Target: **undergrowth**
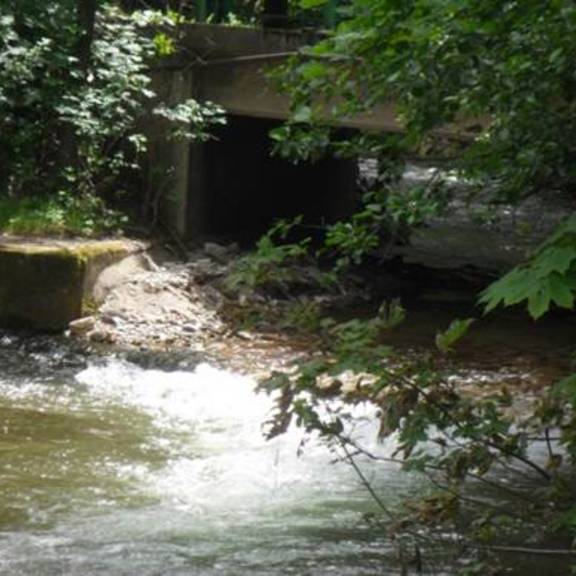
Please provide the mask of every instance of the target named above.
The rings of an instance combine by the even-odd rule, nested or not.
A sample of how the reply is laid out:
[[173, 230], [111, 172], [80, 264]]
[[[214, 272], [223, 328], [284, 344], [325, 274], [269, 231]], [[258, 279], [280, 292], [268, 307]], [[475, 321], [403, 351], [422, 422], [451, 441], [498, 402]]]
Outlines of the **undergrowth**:
[[0, 198], [0, 231], [4, 233], [20, 235], [81, 236], [98, 236], [108, 234], [118, 233], [126, 222], [126, 217], [120, 213], [105, 206], [103, 199], [90, 194], [79, 196], [61, 192], [55, 195], [44, 197], [11, 198], [7, 197]]

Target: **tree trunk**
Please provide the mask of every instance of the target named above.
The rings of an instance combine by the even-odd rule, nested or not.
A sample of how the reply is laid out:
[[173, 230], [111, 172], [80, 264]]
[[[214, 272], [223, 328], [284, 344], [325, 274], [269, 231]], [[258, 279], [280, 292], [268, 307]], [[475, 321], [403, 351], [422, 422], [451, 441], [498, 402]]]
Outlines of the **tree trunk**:
[[80, 68], [85, 75], [87, 71], [91, 60], [92, 46], [94, 35], [95, 22], [97, 6], [97, 0], [77, 0], [77, 17], [78, 31], [79, 35], [76, 50]]
[[[75, 55], [78, 60], [78, 67], [81, 72], [81, 80], [78, 82], [85, 82], [87, 77], [92, 55], [92, 49], [98, 0], [76, 0], [76, 20], [78, 31], [78, 36], [76, 42]], [[65, 123], [61, 128], [60, 137], [59, 163], [62, 169], [69, 167], [77, 167], [79, 162], [78, 151], [78, 141], [74, 126]]]

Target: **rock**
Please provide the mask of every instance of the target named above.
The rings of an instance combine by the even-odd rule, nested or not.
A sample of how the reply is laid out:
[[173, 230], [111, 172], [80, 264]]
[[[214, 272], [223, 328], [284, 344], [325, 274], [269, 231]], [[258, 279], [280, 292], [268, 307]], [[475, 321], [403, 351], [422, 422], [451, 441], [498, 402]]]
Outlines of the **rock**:
[[94, 299], [98, 302], [102, 302], [111, 291], [121, 285], [131, 281], [137, 275], [150, 270], [153, 263], [152, 259], [144, 252], [132, 254], [103, 270], [98, 276], [94, 283], [94, 286], [92, 291]]
[[100, 317], [100, 321], [105, 324], [107, 324], [111, 326], [118, 326], [119, 322], [119, 318], [118, 317], [113, 315], [114, 314], [101, 314]]
[[151, 256], [148, 253], [144, 252], [141, 254], [142, 264], [143, 266], [146, 270], [156, 272], [162, 269], [161, 268], [161, 267], [155, 263]]
[[227, 269], [226, 266], [219, 264], [208, 258], [202, 258], [190, 263], [188, 267], [195, 283], [202, 285], [212, 281], [224, 275]]
[[100, 315], [100, 321], [106, 324], [113, 326], [118, 326], [122, 321], [121, 315], [108, 313], [104, 313]]
[[214, 288], [208, 285], [203, 288], [201, 295], [201, 297], [197, 296], [194, 301], [198, 302], [199, 301], [203, 303], [205, 307], [216, 311], [221, 310], [224, 304], [224, 298], [220, 292]]
[[73, 321], [69, 323], [69, 329], [71, 334], [75, 336], [81, 336], [86, 334], [95, 328], [95, 318], [92, 316], [88, 316]]
[[6, 335], [4, 335], [0, 340], [0, 346], [3, 347], [8, 347], [12, 345], [14, 341], [14, 339]]
[[228, 264], [230, 260], [234, 255], [230, 248], [213, 242], [206, 242], [203, 249], [204, 253], [212, 259], [221, 264]]
[[252, 334], [248, 332], [244, 331], [239, 331], [235, 333], [237, 337], [243, 340], [251, 341], [255, 340], [255, 336]]
[[114, 334], [109, 331], [105, 329], [100, 329], [96, 328], [88, 333], [87, 337], [90, 341], [98, 343], [112, 343], [116, 340]]

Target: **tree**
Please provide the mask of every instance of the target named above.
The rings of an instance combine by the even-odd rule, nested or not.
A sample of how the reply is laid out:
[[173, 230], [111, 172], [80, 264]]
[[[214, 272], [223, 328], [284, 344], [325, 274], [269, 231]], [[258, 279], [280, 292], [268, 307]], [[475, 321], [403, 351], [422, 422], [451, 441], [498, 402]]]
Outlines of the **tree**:
[[[100, 197], [113, 195], [126, 188], [121, 181], [139, 168], [139, 159], [146, 148], [146, 139], [139, 124], [144, 115], [151, 113], [165, 117], [181, 137], [207, 137], [206, 126], [224, 121], [220, 109], [208, 103], [182, 102], [173, 111], [158, 101], [150, 86], [150, 65], [162, 56], [152, 30], [160, 28], [164, 39], [176, 23], [168, 16], [148, 11], [126, 14], [111, 2], [60, 0], [38, 3], [25, 1], [0, 5], [0, 157], [3, 167], [0, 194], [13, 198], [26, 196], [56, 198], [58, 219], [62, 212], [70, 212], [73, 205], [84, 202], [94, 214], [86, 218], [87, 230], [97, 222], [106, 222]], [[58, 199], [64, 198], [64, 207]]]
[[78, 25], [77, 55], [80, 68], [85, 74], [89, 66], [92, 50], [92, 44], [93, 42], [98, 0], [77, 0], [76, 9]]
[[[352, 5], [352, 17], [344, 21], [332, 35], [296, 57], [274, 76], [291, 97], [293, 114], [289, 123], [274, 134], [280, 153], [309, 158], [327, 150], [333, 153], [385, 156], [420, 153], [431, 148], [444, 156], [445, 166], [484, 186], [489, 182], [496, 199], [516, 200], [545, 189], [563, 189], [572, 195], [576, 189], [576, 80], [572, 65], [576, 52], [572, 39], [576, 33], [576, 5], [569, 0], [556, 0], [551, 2], [503, 0], [356, 0]], [[516, 297], [505, 299], [506, 303], [532, 299], [531, 312], [539, 317], [552, 302], [571, 309], [576, 291], [576, 245], [573, 236], [564, 234], [561, 241], [564, 258], [560, 264], [538, 267], [541, 278], [555, 274], [550, 290], [531, 291], [525, 284]], [[404, 129], [404, 135], [360, 135], [351, 141], [335, 139], [333, 126], [341, 118], [370, 110], [377, 103], [393, 100]], [[446, 127], [457, 125], [467, 118], [467, 132], [445, 137]], [[547, 250], [540, 254], [541, 259], [559, 252]], [[485, 300], [491, 304], [496, 293], [491, 290]], [[526, 268], [522, 277], [529, 281]]]
[[[389, 225], [390, 159], [422, 153], [431, 148], [442, 155], [445, 166], [482, 187], [489, 182], [496, 199], [516, 200], [550, 187], [574, 193], [576, 182], [576, 77], [574, 73], [576, 6], [572, 1], [506, 0], [354, 0], [349, 17], [330, 36], [296, 56], [273, 77], [290, 96], [292, 114], [288, 124], [273, 133], [279, 154], [310, 160], [323, 153], [376, 156], [384, 168], [385, 195], [374, 191], [360, 213], [328, 230], [328, 241], [354, 261], [374, 245], [374, 225]], [[378, 345], [380, 331], [390, 329], [389, 310], [374, 318], [329, 325], [323, 338], [326, 354], [301, 364], [295, 373], [274, 374], [263, 386], [278, 393], [278, 412], [271, 422], [270, 435], [281, 434], [292, 420], [343, 451], [343, 460], [366, 452], [347, 437], [345, 424], [354, 417], [350, 406], [365, 401], [379, 410], [382, 436], [397, 435], [400, 444], [396, 455], [408, 467], [435, 475], [445, 495], [423, 510], [423, 517], [444, 521], [458, 516], [460, 507], [466, 505], [466, 481], [472, 477], [507, 492], [491, 474], [494, 467], [518, 463], [523, 474], [533, 473], [546, 485], [539, 497], [511, 492], [511, 497], [530, 502], [518, 519], [527, 526], [536, 519], [543, 525], [575, 531], [576, 499], [571, 481], [576, 463], [576, 377], [568, 376], [551, 390], [519, 422], [506, 411], [511, 399], [508, 390], [484, 399], [466, 397], [445, 378], [442, 361], [394, 359], [392, 352]], [[488, 311], [499, 305], [526, 303], [531, 316], [538, 318], [555, 306], [573, 310], [576, 296], [576, 221], [573, 215], [527, 261], [491, 286], [480, 298]], [[402, 135], [361, 134], [342, 141], [334, 127], [344, 117], [369, 111], [374, 105], [392, 100], [405, 130]], [[356, 389], [344, 394], [345, 408], [326, 407], [340, 391], [339, 380], [348, 369], [363, 375]], [[469, 527], [490, 526], [490, 534], [500, 537], [505, 530], [486, 509], [472, 512]], [[436, 341], [444, 353], [467, 331], [471, 321], [457, 321]], [[546, 464], [532, 460], [528, 454], [529, 436], [542, 439], [550, 454]], [[328, 393], [317, 386], [320, 376], [331, 379]], [[559, 449], [549, 440], [552, 429], [558, 434]], [[467, 133], [454, 134], [466, 118]]]

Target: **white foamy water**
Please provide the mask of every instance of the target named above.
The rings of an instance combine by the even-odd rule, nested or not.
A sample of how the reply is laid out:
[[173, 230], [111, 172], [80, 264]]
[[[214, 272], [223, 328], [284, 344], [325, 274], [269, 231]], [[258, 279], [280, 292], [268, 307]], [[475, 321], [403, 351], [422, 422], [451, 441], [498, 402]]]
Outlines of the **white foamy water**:
[[[261, 430], [272, 406], [271, 398], [254, 392], [255, 381], [202, 364], [194, 372], [146, 370], [122, 360], [94, 364], [72, 378], [0, 382], [4, 427], [2, 504], [5, 510], [0, 541], [0, 574], [133, 575], [220, 574], [381, 574], [383, 564], [392, 570], [390, 546], [384, 535], [376, 538], [361, 522], [363, 514], [375, 510], [354, 471], [345, 464], [333, 464], [334, 455], [318, 442], [307, 443], [300, 457], [297, 453], [303, 435], [296, 429], [272, 441], [265, 441]], [[407, 489], [407, 479], [391, 467], [366, 464], [366, 471], [392, 503]], [[365, 424], [357, 433], [374, 444], [374, 424]]]

